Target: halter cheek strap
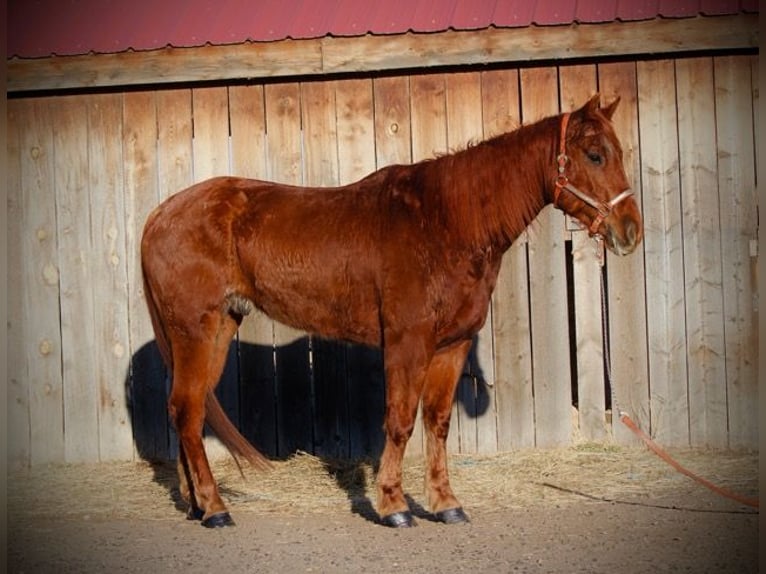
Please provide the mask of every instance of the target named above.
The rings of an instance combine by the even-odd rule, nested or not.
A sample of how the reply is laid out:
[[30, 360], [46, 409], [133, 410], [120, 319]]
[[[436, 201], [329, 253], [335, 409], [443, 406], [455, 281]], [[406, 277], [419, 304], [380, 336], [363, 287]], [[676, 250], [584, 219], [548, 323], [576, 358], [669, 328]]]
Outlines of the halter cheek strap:
[[557, 175], [554, 184], [554, 205], [558, 208], [558, 203], [562, 190], [565, 190], [596, 210], [597, 214], [588, 229], [590, 235], [596, 235], [599, 227], [606, 217], [608, 217], [614, 207], [622, 201], [634, 194], [630, 189], [625, 190], [609, 201], [601, 201], [594, 198], [579, 189], [570, 183], [566, 174], [566, 168], [569, 158], [566, 154], [566, 132], [570, 116], [569, 112], [562, 115], [559, 145], [559, 153], [557, 157]]

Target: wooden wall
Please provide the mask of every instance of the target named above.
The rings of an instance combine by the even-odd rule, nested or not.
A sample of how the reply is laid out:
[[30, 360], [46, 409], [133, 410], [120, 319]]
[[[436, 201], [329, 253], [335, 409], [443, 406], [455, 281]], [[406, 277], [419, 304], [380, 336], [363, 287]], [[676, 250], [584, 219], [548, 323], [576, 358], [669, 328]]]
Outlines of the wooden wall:
[[[524, 237], [507, 252], [488, 322], [478, 337], [456, 397], [450, 447], [455, 452], [492, 452], [586, 441], [633, 443], [632, 435], [611, 414], [612, 407], [626, 412], [664, 445], [757, 448], [756, 208], [755, 173], [757, 56], [729, 56], [619, 62], [342, 79], [17, 98], [8, 101], [9, 181], [9, 341], [8, 438], [11, 461], [23, 464], [173, 457], [176, 443], [166, 415], [167, 378], [156, 349], [141, 289], [138, 243], [145, 217], [158, 202], [193, 182], [226, 173], [298, 184], [333, 185], [351, 182], [386, 164], [416, 161], [582, 104], [594, 91], [623, 98], [614, 120], [625, 149], [625, 165], [643, 208], [647, 235], [641, 251], [625, 259], [607, 255], [603, 276], [592, 242], [558, 211], [547, 208]], [[379, 352], [310, 338], [261, 316], [248, 318], [233, 346], [218, 394], [245, 436], [273, 456], [286, 456], [298, 449], [341, 457], [375, 454], [382, 448], [383, 377]], [[415, 432], [409, 453], [422, 452], [422, 432]], [[605, 369], [603, 339], [609, 340], [611, 369]]]

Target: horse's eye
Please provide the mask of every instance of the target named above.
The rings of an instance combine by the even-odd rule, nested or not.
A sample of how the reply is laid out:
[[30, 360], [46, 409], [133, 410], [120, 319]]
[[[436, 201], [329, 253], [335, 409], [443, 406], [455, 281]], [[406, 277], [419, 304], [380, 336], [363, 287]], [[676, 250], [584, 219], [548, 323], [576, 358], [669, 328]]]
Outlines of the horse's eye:
[[600, 166], [604, 164], [604, 159], [602, 155], [597, 152], [589, 151], [586, 155], [591, 162], [596, 165]]

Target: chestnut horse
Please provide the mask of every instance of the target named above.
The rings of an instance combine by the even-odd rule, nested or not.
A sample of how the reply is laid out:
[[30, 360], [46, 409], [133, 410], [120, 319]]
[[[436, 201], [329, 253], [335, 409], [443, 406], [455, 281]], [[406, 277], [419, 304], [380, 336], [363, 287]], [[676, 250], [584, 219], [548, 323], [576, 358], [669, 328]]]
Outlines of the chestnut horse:
[[189, 515], [211, 528], [233, 524], [210, 469], [201, 437], [205, 420], [231, 452], [259, 465], [268, 463], [230, 423], [213, 393], [222, 372], [231, 340], [244, 318], [254, 307], [278, 321], [316, 335], [382, 348], [386, 383], [385, 442], [377, 477], [377, 508], [382, 524], [399, 527], [415, 524], [402, 489], [402, 458], [421, 402], [427, 444], [425, 489], [430, 510], [438, 520], [451, 524], [468, 520], [449, 484], [445, 446], [454, 392], [474, 336], [484, 324], [503, 253], [549, 202], [578, 220], [618, 255], [631, 253], [642, 239], [642, 220], [622, 165], [622, 150], [610, 121], [619, 100], [601, 109], [598, 94], [577, 111], [548, 118], [448, 155], [410, 165], [390, 165], [349, 186], [313, 189], [224, 176], [199, 183], [169, 198], [150, 215], [144, 230], [141, 251], [145, 291], [158, 345], [173, 377], [168, 408], [180, 441], [178, 462], [181, 493], [189, 504]]

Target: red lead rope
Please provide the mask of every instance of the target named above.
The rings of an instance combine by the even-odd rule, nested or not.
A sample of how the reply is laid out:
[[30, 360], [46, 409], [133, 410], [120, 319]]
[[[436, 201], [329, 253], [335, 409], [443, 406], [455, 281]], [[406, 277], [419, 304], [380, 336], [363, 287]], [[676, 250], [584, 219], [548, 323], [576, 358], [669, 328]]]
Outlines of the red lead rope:
[[647, 447], [663, 460], [679, 472], [718, 494], [750, 507], [759, 508], [759, 499], [746, 497], [737, 494], [718, 486], [687, 469], [675, 460], [661, 447], [656, 443], [630, 418], [628, 414], [620, 410], [616, 399], [614, 386], [612, 380], [609, 342], [606, 336], [608, 329], [606, 302], [606, 292], [603, 268], [601, 274], [602, 326], [604, 337], [604, 356], [607, 379], [612, 392], [612, 411], [620, 413], [620, 421], [645, 443]]
[[754, 508], [759, 508], [759, 498], [754, 498], [744, 497], [718, 486], [688, 470], [675, 460], [664, 450], [658, 445], [642, 430], [641, 430], [627, 414], [622, 413], [620, 417], [621, 422], [625, 425], [645, 443], [647, 447], [679, 472], [701, 484], [717, 494]]

